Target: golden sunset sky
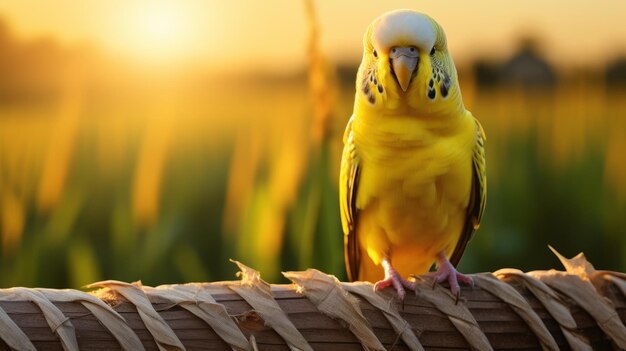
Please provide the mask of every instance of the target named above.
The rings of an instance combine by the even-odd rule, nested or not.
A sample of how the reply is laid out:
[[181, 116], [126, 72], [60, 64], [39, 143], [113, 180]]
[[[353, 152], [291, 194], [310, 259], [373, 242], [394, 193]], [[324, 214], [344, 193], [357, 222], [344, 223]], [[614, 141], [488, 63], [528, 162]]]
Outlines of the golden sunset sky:
[[[228, 69], [294, 69], [304, 64], [307, 30], [303, 2], [296, 0], [168, 0], [92, 0], [86, 1], [64, 0], [47, 1], [35, 0], [9, 0], [0, 2], [0, 14], [19, 38], [26, 39], [44, 36], [55, 38], [64, 44], [89, 43], [115, 55], [127, 56], [148, 62], [189, 62], [212, 65]], [[550, 60], [568, 65], [605, 63], [620, 54], [626, 54], [626, 0], [586, 1], [579, 0], [449, 1], [356, 1], [319, 0], [315, 2], [321, 26], [321, 38], [324, 51], [331, 59], [341, 61], [356, 61], [360, 55], [362, 33], [371, 20], [385, 11], [400, 8], [412, 8], [430, 14], [446, 29], [451, 50], [458, 62], [487, 55], [497, 58], [510, 54], [521, 35], [532, 34], [541, 38], [543, 51]]]

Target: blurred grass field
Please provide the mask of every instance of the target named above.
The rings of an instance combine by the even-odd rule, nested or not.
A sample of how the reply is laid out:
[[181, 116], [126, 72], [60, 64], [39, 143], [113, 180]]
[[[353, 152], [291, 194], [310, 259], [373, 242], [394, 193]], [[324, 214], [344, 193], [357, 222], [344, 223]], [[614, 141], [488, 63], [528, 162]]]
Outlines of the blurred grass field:
[[[316, 115], [320, 108], [319, 89], [305, 73], [244, 75], [220, 74], [195, 68], [166, 71], [111, 60], [103, 63], [102, 54], [89, 51], [68, 52], [49, 42], [42, 52], [61, 51], [53, 67], [47, 60], [20, 60], [25, 48], [44, 44], [23, 44], [5, 35], [0, 47], [6, 55], [0, 67], [0, 171], [0, 285], [7, 286], [79, 287], [99, 279], [140, 280], [147, 284], [234, 279], [235, 267], [227, 260], [232, 257], [260, 270], [267, 281], [280, 282], [280, 271], [313, 267], [344, 278], [342, 237], [337, 200], [337, 181], [343, 129], [351, 112], [354, 93], [353, 76], [340, 74], [336, 61], [314, 67], [313, 80], [324, 76], [328, 121]], [[528, 270], [559, 267], [546, 245], [551, 244], [567, 256], [583, 251], [598, 268], [626, 271], [626, 90], [608, 87], [601, 73], [558, 71], [558, 81], [553, 87], [526, 88], [502, 84], [487, 87], [479, 83], [470, 64], [458, 67], [466, 106], [480, 119], [486, 132], [489, 186], [486, 215], [461, 264], [461, 271], [473, 272], [512, 267]]]

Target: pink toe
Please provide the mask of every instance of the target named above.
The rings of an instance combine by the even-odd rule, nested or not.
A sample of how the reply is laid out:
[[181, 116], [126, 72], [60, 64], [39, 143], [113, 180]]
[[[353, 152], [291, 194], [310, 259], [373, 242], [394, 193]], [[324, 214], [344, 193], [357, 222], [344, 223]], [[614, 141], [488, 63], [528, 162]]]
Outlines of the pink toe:
[[468, 285], [472, 285], [473, 287], [473, 279], [469, 276], [464, 274], [458, 273], [457, 274], [457, 279], [458, 281]]
[[398, 294], [400, 299], [402, 300], [404, 298], [405, 294], [405, 292], [403, 286], [399, 280], [397, 279], [392, 279], [393, 285]]
[[375, 283], [374, 288], [375, 291], [378, 291], [386, 288], [392, 285], [392, 280], [388, 279], [384, 280], [382, 280]]
[[402, 280], [402, 284], [406, 289], [410, 290], [413, 290], [413, 292], [416, 288], [416, 283], [404, 279]]
[[449, 275], [441, 273], [442, 274], [436, 274], [435, 277], [437, 283], [441, 283], [447, 280]]
[[453, 295], [457, 295], [459, 293], [460, 289], [459, 282], [458, 284], [457, 278], [455, 274], [450, 274], [447, 280], [450, 286], [450, 289]]
[[406, 294], [404, 289], [400, 290], [397, 290], [397, 293], [400, 300], [404, 300], [405, 296], [405, 294]]

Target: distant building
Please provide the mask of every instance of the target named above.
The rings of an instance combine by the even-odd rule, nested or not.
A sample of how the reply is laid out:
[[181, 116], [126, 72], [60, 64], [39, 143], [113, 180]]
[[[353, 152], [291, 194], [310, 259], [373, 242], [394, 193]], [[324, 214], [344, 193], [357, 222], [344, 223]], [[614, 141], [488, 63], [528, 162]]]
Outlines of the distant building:
[[520, 50], [501, 66], [500, 73], [500, 77], [501, 83], [528, 88], [550, 88], [554, 87], [557, 81], [557, 76], [553, 68], [538, 52], [536, 41], [532, 39], [524, 39], [521, 44]]
[[535, 40], [531, 39], [522, 39], [519, 50], [510, 58], [503, 62], [494, 62], [483, 59], [477, 60], [473, 65], [473, 69], [477, 85], [481, 87], [509, 86], [520, 87], [527, 89], [546, 88], [550, 89], [554, 87], [557, 81], [557, 75], [554, 69], [540, 54]]

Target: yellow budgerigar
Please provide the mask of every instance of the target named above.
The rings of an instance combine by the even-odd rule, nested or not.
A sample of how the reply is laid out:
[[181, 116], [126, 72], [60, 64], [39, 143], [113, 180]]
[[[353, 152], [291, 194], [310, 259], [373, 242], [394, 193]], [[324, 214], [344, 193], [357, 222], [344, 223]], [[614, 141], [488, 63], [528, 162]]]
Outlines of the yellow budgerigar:
[[464, 106], [454, 64], [447, 48], [446, 36], [440, 25], [427, 15], [411, 10], [397, 10], [379, 16], [368, 27], [363, 40], [364, 52], [357, 76], [354, 110], [346, 128], [340, 178], [340, 205], [344, 236], [347, 271], [350, 279], [376, 282], [375, 289], [382, 289], [392, 285], [403, 299], [406, 289], [414, 289], [416, 284], [405, 279], [410, 275], [426, 273], [436, 259], [439, 268], [432, 275], [437, 282], [448, 281], [453, 294], [460, 293], [459, 282], [472, 284], [470, 277], [457, 272], [455, 268], [473, 234], [478, 228], [485, 205], [486, 185], [484, 134], [479, 123]]

